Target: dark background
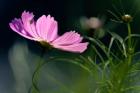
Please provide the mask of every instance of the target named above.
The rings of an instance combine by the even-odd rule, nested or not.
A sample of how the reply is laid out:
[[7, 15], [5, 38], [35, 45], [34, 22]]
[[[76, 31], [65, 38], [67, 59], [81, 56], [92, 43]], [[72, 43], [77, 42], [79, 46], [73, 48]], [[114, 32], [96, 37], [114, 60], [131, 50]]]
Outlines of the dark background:
[[[58, 21], [59, 25], [59, 32], [60, 34], [67, 31], [72, 30], [79, 30], [77, 25], [75, 25], [75, 20], [77, 20], [82, 16], [90, 17], [95, 16], [95, 17], [99, 15], [106, 15], [107, 19], [108, 20], [111, 15], [107, 13], [108, 8], [109, 9], [113, 11], [115, 10], [113, 9], [112, 8], [112, 4], [116, 4], [121, 13], [122, 11], [120, 3], [119, 5], [119, 0], [0, 0], [0, 93], [8, 93], [8, 91], [7, 89], [11, 86], [13, 81], [13, 77], [11, 68], [9, 64], [8, 57], [8, 52], [11, 47], [14, 43], [15, 41], [19, 41], [21, 42], [25, 41], [29, 44], [32, 49], [33, 47], [34, 42], [27, 40], [11, 30], [9, 27], [9, 23], [13, 18], [17, 17], [19, 18], [22, 12], [25, 10], [33, 12], [35, 15], [35, 19], [39, 18], [40, 16], [44, 14], [46, 15], [50, 14]], [[135, 4], [137, 0], [122, 0], [122, 3], [125, 9], [126, 13], [134, 14], [136, 11], [140, 10], [137, 4], [137, 7]], [[139, 19], [140, 17], [137, 15], [133, 22], [132, 27], [134, 30], [134, 32], [138, 32], [139, 34], [140, 24]], [[120, 26], [119, 28], [119, 33], [124, 33], [123, 28], [125, 28], [125, 26], [122, 27], [123, 30], [122, 31]]]

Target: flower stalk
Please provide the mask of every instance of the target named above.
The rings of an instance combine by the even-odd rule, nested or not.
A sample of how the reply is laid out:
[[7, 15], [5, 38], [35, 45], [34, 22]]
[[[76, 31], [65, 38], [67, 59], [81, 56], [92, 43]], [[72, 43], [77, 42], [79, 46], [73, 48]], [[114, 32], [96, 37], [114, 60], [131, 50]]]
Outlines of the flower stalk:
[[128, 38], [129, 36], [128, 41], [128, 65], [130, 65], [132, 60], [132, 53], [133, 49], [132, 45], [131, 32], [131, 27], [129, 22], [127, 23], [128, 33]]
[[128, 33], [129, 38], [128, 41], [128, 45], [129, 51], [130, 51], [132, 47], [131, 40], [131, 28], [130, 23], [127, 23]]
[[40, 93], [39, 89], [37, 84], [38, 84], [39, 75], [40, 71], [40, 68], [44, 65], [43, 56], [44, 58], [45, 49], [46, 51], [45, 47], [42, 47], [42, 49], [39, 60], [37, 63], [35, 70], [32, 77], [32, 84], [30, 92], [33, 93]]

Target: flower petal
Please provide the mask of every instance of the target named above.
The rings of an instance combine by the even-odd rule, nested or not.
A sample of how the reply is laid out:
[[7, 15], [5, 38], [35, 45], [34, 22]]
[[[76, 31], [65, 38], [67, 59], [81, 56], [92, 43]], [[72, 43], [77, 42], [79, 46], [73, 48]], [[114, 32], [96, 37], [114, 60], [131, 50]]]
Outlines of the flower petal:
[[46, 41], [49, 42], [53, 41], [55, 38], [56, 40], [58, 28], [57, 26], [57, 23], [54, 19], [54, 18], [49, 15], [47, 17], [44, 15], [42, 16], [37, 20], [36, 25], [37, 31], [40, 37]]
[[31, 13], [24, 11], [21, 16], [23, 24], [25, 30], [29, 32], [27, 33], [31, 33], [29, 34], [32, 35], [34, 37], [39, 38], [39, 34], [38, 36], [35, 25], [34, 18], [33, 20], [34, 16], [33, 13]]
[[31, 40], [35, 40], [30, 34], [23, 29], [23, 25], [21, 19], [16, 19], [15, 17], [14, 21], [13, 19], [11, 23], [9, 23], [10, 28], [17, 33], [26, 38]]
[[81, 53], [85, 51], [87, 49], [88, 43], [87, 42], [85, 43], [78, 43], [71, 45], [66, 46], [56, 45], [54, 43], [53, 47], [66, 51], [77, 53]]
[[83, 38], [79, 36], [81, 35], [79, 34], [74, 31], [69, 31], [71, 32], [67, 32], [65, 33], [61, 36], [57, 38], [57, 39], [52, 42], [53, 44], [62, 45], [69, 45], [81, 42]]

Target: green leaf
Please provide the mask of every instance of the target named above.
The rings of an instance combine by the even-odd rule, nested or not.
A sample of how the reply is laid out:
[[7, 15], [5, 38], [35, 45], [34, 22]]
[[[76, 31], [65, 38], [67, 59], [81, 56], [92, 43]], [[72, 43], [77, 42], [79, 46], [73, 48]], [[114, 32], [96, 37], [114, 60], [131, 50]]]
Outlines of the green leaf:
[[140, 38], [140, 34], [131, 34], [131, 35], [126, 37], [124, 40], [125, 43], [130, 37], [132, 38], [136, 37], [134, 38]]
[[119, 41], [121, 45], [123, 48], [123, 52], [125, 57], [127, 57], [125, 44], [123, 38], [117, 34], [113, 32], [109, 31], [107, 31], [112, 37]]
[[105, 61], [101, 54], [99, 52], [96, 48], [96, 46], [95, 48], [92, 44], [93, 51], [94, 49], [96, 53], [99, 57], [102, 62], [105, 63]]
[[107, 52], [106, 46], [101, 42], [100, 41], [90, 37], [84, 37], [86, 38], [97, 45], [105, 54], [109, 59], [109, 56]]
[[140, 85], [136, 85], [138, 86], [133, 86], [126, 88], [121, 91], [125, 92], [123, 91], [127, 92], [125, 91], [135, 90], [140, 91]]
[[110, 55], [111, 48], [115, 39], [113, 36], [110, 41], [108, 51], [108, 55]]

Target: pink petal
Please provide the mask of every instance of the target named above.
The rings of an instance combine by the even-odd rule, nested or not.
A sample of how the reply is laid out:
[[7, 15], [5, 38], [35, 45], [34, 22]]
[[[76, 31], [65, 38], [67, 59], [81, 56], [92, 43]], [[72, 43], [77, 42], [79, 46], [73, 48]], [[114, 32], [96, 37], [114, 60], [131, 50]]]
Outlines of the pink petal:
[[55, 38], [56, 40], [57, 34], [57, 29], [58, 31], [57, 27], [58, 29], [57, 24], [57, 23], [54, 19], [54, 18], [49, 15], [47, 17], [44, 15], [42, 16], [37, 20], [36, 25], [37, 31], [40, 37], [46, 41], [49, 42], [54, 40]]
[[81, 35], [77, 33], [74, 31], [69, 31], [71, 32], [67, 32], [63, 34], [63, 35], [59, 37], [51, 43], [54, 43], [52, 44], [63, 45], [71, 45], [72, 44], [81, 42], [83, 38], [79, 36]]
[[10, 23], [9, 24], [10, 28], [17, 33], [26, 38], [32, 40], [36, 40], [30, 35], [28, 35], [30, 34], [23, 29], [23, 25], [21, 19], [15, 19]]
[[34, 37], [39, 38], [39, 37], [36, 30], [35, 25], [34, 19], [33, 19], [34, 17], [33, 13], [31, 13], [24, 11], [21, 16], [23, 24], [25, 30], [28, 31], [29, 34]]
[[88, 43], [87, 42], [85, 43], [78, 43], [71, 45], [66, 46], [56, 45], [54, 44], [53, 46], [56, 48], [66, 51], [77, 53], [81, 53], [85, 51], [87, 49]]

